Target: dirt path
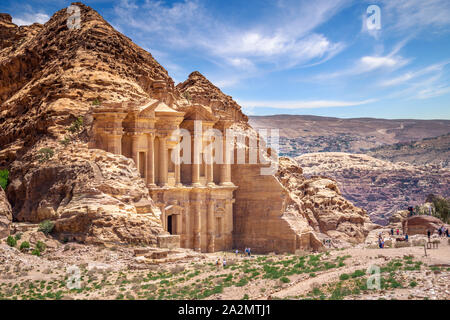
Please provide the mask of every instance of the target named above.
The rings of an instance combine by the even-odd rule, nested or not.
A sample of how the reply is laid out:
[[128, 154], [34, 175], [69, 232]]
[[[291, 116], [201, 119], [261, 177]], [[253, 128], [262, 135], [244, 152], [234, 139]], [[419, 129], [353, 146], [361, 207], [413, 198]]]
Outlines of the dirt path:
[[[369, 266], [374, 265], [380, 265], [386, 261], [383, 259], [377, 259], [375, 260], [371, 260], [371, 262], [356, 266], [346, 267], [331, 271], [320, 274], [316, 277], [301, 281], [302, 280], [298, 281], [287, 288], [284, 288], [270, 295], [273, 297], [280, 298], [291, 297], [301, 295], [306, 293], [312, 289], [314, 283], [320, 284], [334, 282], [339, 280], [339, 276], [344, 273], [352, 273], [358, 269], [362, 269], [366, 270]], [[259, 299], [267, 299], [269, 295], [264, 296]]]

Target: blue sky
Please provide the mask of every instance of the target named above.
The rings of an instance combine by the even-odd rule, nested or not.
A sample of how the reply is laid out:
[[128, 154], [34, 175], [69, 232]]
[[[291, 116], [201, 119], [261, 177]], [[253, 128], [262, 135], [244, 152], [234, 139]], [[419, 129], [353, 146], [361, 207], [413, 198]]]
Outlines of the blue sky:
[[[394, 0], [376, 1], [318, 0], [314, 1], [268, 0], [206, 0], [156, 1], [152, 0], [90, 1], [83, 2], [94, 8], [117, 29], [148, 51], [165, 67], [176, 83], [185, 80], [191, 71], [198, 70], [241, 104], [247, 114], [256, 115], [279, 114], [307, 114], [342, 117], [415, 118], [428, 119], [450, 119], [450, 0]], [[43, 23], [56, 11], [70, 5], [70, 1], [1, 0], [0, 11], [12, 14], [15, 24]], [[381, 30], [368, 30], [366, 22], [368, 5], [376, 5], [380, 8]]]

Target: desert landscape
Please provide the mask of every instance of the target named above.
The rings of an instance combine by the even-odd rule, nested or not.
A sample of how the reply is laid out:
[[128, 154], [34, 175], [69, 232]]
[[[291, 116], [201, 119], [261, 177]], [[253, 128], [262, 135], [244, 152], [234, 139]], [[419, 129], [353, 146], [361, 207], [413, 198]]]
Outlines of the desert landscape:
[[[310, 116], [292, 116], [248, 117], [238, 103], [198, 71], [191, 72], [186, 80], [176, 84], [167, 71], [153, 56], [111, 25], [95, 9], [76, 1], [83, 22], [74, 30], [67, 22], [72, 12], [66, 8], [58, 10], [46, 23], [18, 26], [7, 12], [0, 15], [0, 300], [220, 300], [448, 300], [450, 296], [450, 240], [448, 236], [450, 192], [449, 144], [450, 120], [424, 120], [344, 119]], [[279, 153], [258, 129], [281, 128]]]

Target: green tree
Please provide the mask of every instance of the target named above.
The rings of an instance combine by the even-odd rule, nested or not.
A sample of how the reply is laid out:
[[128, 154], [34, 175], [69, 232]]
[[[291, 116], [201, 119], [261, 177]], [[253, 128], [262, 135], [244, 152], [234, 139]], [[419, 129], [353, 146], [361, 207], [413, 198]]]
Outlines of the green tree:
[[9, 175], [9, 171], [5, 169], [6, 170], [0, 170], [0, 186], [4, 189], [2, 190], [6, 190], [6, 189], [8, 182]]

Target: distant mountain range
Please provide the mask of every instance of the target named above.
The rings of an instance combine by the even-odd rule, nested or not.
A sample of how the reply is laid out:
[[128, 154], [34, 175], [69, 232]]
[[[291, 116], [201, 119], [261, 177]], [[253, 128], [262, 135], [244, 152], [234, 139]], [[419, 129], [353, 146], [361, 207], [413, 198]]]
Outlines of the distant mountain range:
[[367, 150], [388, 145], [417, 141], [428, 138], [432, 138], [450, 133], [450, 120], [420, 120], [404, 119], [394, 120], [367, 118], [344, 119], [327, 117], [295, 115], [275, 115], [271, 116], [250, 116], [250, 124], [256, 129], [261, 128], [270, 129], [274, 128], [280, 130], [280, 150], [282, 155], [295, 157], [306, 153], [327, 152], [366, 153]]
[[445, 197], [450, 197], [450, 120], [391, 120], [366, 118], [350, 119], [310, 116], [275, 115], [271, 116], [250, 117], [250, 123], [255, 128], [280, 128], [280, 154], [295, 157], [307, 176], [327, 176], [336, 179], [344, 196], [360, 207], [368, 211], [373, 222], [387, 224], [389, 217], [398, 210], [404, 210], [410, 205], [422, 204], [429, 193], [438, 194]]

